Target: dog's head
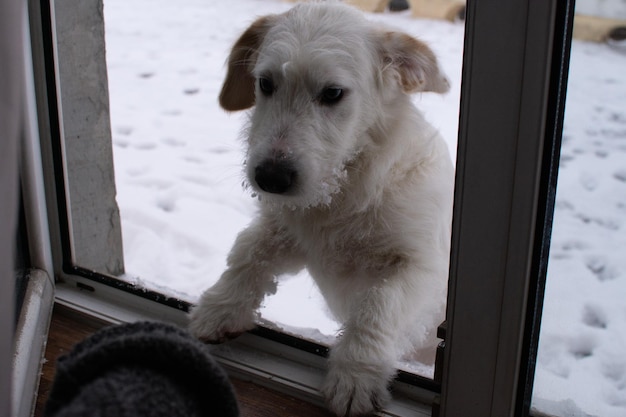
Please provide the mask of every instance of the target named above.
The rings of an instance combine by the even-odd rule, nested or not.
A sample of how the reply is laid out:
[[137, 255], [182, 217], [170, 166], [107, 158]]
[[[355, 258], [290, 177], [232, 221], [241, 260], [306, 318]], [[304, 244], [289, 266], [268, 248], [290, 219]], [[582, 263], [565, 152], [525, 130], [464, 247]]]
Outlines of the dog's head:
[[292, 207], [305, 207], [330, 203], [333, 194], [339, 191], [346, 175], [345, 167], [372, 139], [372, 130], [383, 129], [390, 106], [409, 93], [423, 91], [446, 92], [450, 85], [440, 70], [434, 54], [425, 44], [403, 33], [380, 29], [364, 18], [359, 12], [341, 4], [304, 3], [283, 14], [263, 17], [254, 22], [236, 42], [229, 57], [227, 75], [220, 96], [220, 103], [225, 110], [234, 111], [254, 107], [247, 131], [248, 146], [246, 168], [247, 181], [263, 199]]

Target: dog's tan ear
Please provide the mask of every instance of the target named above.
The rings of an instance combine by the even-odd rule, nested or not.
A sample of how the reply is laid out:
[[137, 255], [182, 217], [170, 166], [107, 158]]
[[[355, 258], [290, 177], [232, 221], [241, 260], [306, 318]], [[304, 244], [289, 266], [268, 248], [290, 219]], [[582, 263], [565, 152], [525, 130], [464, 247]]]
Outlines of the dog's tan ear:
[[277, 17], [275, 14], [258, 18], [240, 37], [234, 45], [229, 56], [227, 74], [219, 98], [220, 105], [227, 111], [232, 111], [243, 110], [252, 107], [255, 102], [255, 79], [250, 72], [256, 60], [257, 52], [266, 34], [274, 23]]
[[393, 75], [397, 80], [404, 91], [408, 93], [421, 91], [443, 93], [447, 92], [450, 87], [448, 79], [440, 69], [435, 54], [426, 44], [410, 36], [400, 32], [382, 32], [381, 37], [381, 50], [384, 66], [383, 71], [394, 71]]

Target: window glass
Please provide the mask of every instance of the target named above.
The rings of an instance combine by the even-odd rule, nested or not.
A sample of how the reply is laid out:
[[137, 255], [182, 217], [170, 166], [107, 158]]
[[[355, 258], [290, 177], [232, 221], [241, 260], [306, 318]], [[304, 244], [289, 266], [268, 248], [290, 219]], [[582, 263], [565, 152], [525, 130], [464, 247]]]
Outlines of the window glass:
[[[596, 43], [575, 38], [572, 45], [569, 78], [554, 220], [533, 398], [533, 407], [538, 414], [561, 416], [592, 416], [615, 417], [626, 415], [626, 237], [626, 43], [611, 41]], [[598, 18], [592, 27], [599, 28], [626, 27], [626, 3], [618, 1], [590, 1], [578, 1], [574, 35], [581, 37], [581, 13], [620, 19], [611, 23]]]
[[[115, 172], [122, 225], [126, 274], [122, 278], [132, 283], [192, 302], [217, 280], [226, 266], [227, 255], [237, 235], [251, 220], [256, 213], [255, 201], [243, 184], [244, 147], [241, 133], [247, 119], [246, 112], [227, 113], [220, 108], [217, 100], [226, 70], [225, 61], [235, 40], [258, 16], [285, 11], [294, 5], [284, 1], [228, 0], [140, 1], [109, 0], [104, 3], [106, 45]], [[453, 161], [455, 157], [464, 25], [461, 21], [415, 19], [409, 11], [387, 12], [369, 13], [367, 18], [398, 28], [427, 42], [434, 50], [451, 82], [451, 91], [445, 95], [429, 93], [414, 96], [414, 102], [445, 138]], [[324, 343], [332, 342], [340, 326], [328, 313], [321, 295], [306, 271], [297, 276], [281, 280], [277, 293], [266, 299], [261, 311], [262, 317], [284, 330]], [[427, 376], [432, 376], [432, 367], [405, 365]]]

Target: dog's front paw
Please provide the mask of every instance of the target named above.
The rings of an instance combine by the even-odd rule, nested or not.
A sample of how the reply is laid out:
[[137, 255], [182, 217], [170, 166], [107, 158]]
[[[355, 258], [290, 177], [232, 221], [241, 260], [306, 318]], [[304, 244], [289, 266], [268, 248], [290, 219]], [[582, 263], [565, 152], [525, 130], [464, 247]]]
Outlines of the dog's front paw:
[[238, 336], [242, 333], [254, 327], [256, 314], [253, 309], [234, 304], [225, 304], [219, 300], [212, 294], [204, 294], [201, 299], [198, 305], [192, 309], [189, 315], [189, 321], [188, 329], [194, 336], [206, 343], [222, 343]]
[[377, 365], [353, 362], [340, 364], [331, 364], [329, 371], [322, 389], [330, 410], [339, 416], [359, 416], [368, 415], [374, 411], [379, 409], [391, 398], [387, 385], [393, 374]]

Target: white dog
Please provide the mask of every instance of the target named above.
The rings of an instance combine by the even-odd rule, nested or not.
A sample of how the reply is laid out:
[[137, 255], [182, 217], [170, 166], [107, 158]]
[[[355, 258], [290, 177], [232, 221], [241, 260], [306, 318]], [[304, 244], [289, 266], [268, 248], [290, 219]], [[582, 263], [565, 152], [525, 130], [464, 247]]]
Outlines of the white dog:
[[276, 276], [308, 268], [334, 314], [343, 324], [342, 334], [330, 353], [329, 368], [323, 390], [330, 408], [339, 415], [357, 415], [372, 412], [388, 399], [387, 385], [395, 373], [397, 360], [407, 353], [427, 349], [434, 354], [435, 330], [443, 317], [447, 280], [454, 171], [446, 144], [412, 104], [408, 93], [429, 91], [443, 93], [450, 87], [432, 51], [423, 43], [407, 35], [376, 26], [357, 11], [337, 3], [303, 3], [280, 15], [265, 16], [254, 22], [236, 42], [229, 57], [227, 76], [220, 96], [221, 106], [230, 112], [254, 107], [246, 133], [247, 145], [246, 178], [260, 202], [260, 213], [250, 226], [240, 233], [228, 258], [228, 268], [215, 285], [204, 293], [190, 315], [190, 330], [203, 341], [220, 342], [255, 326], [256, 313], [265, 295], [276, 291]]

